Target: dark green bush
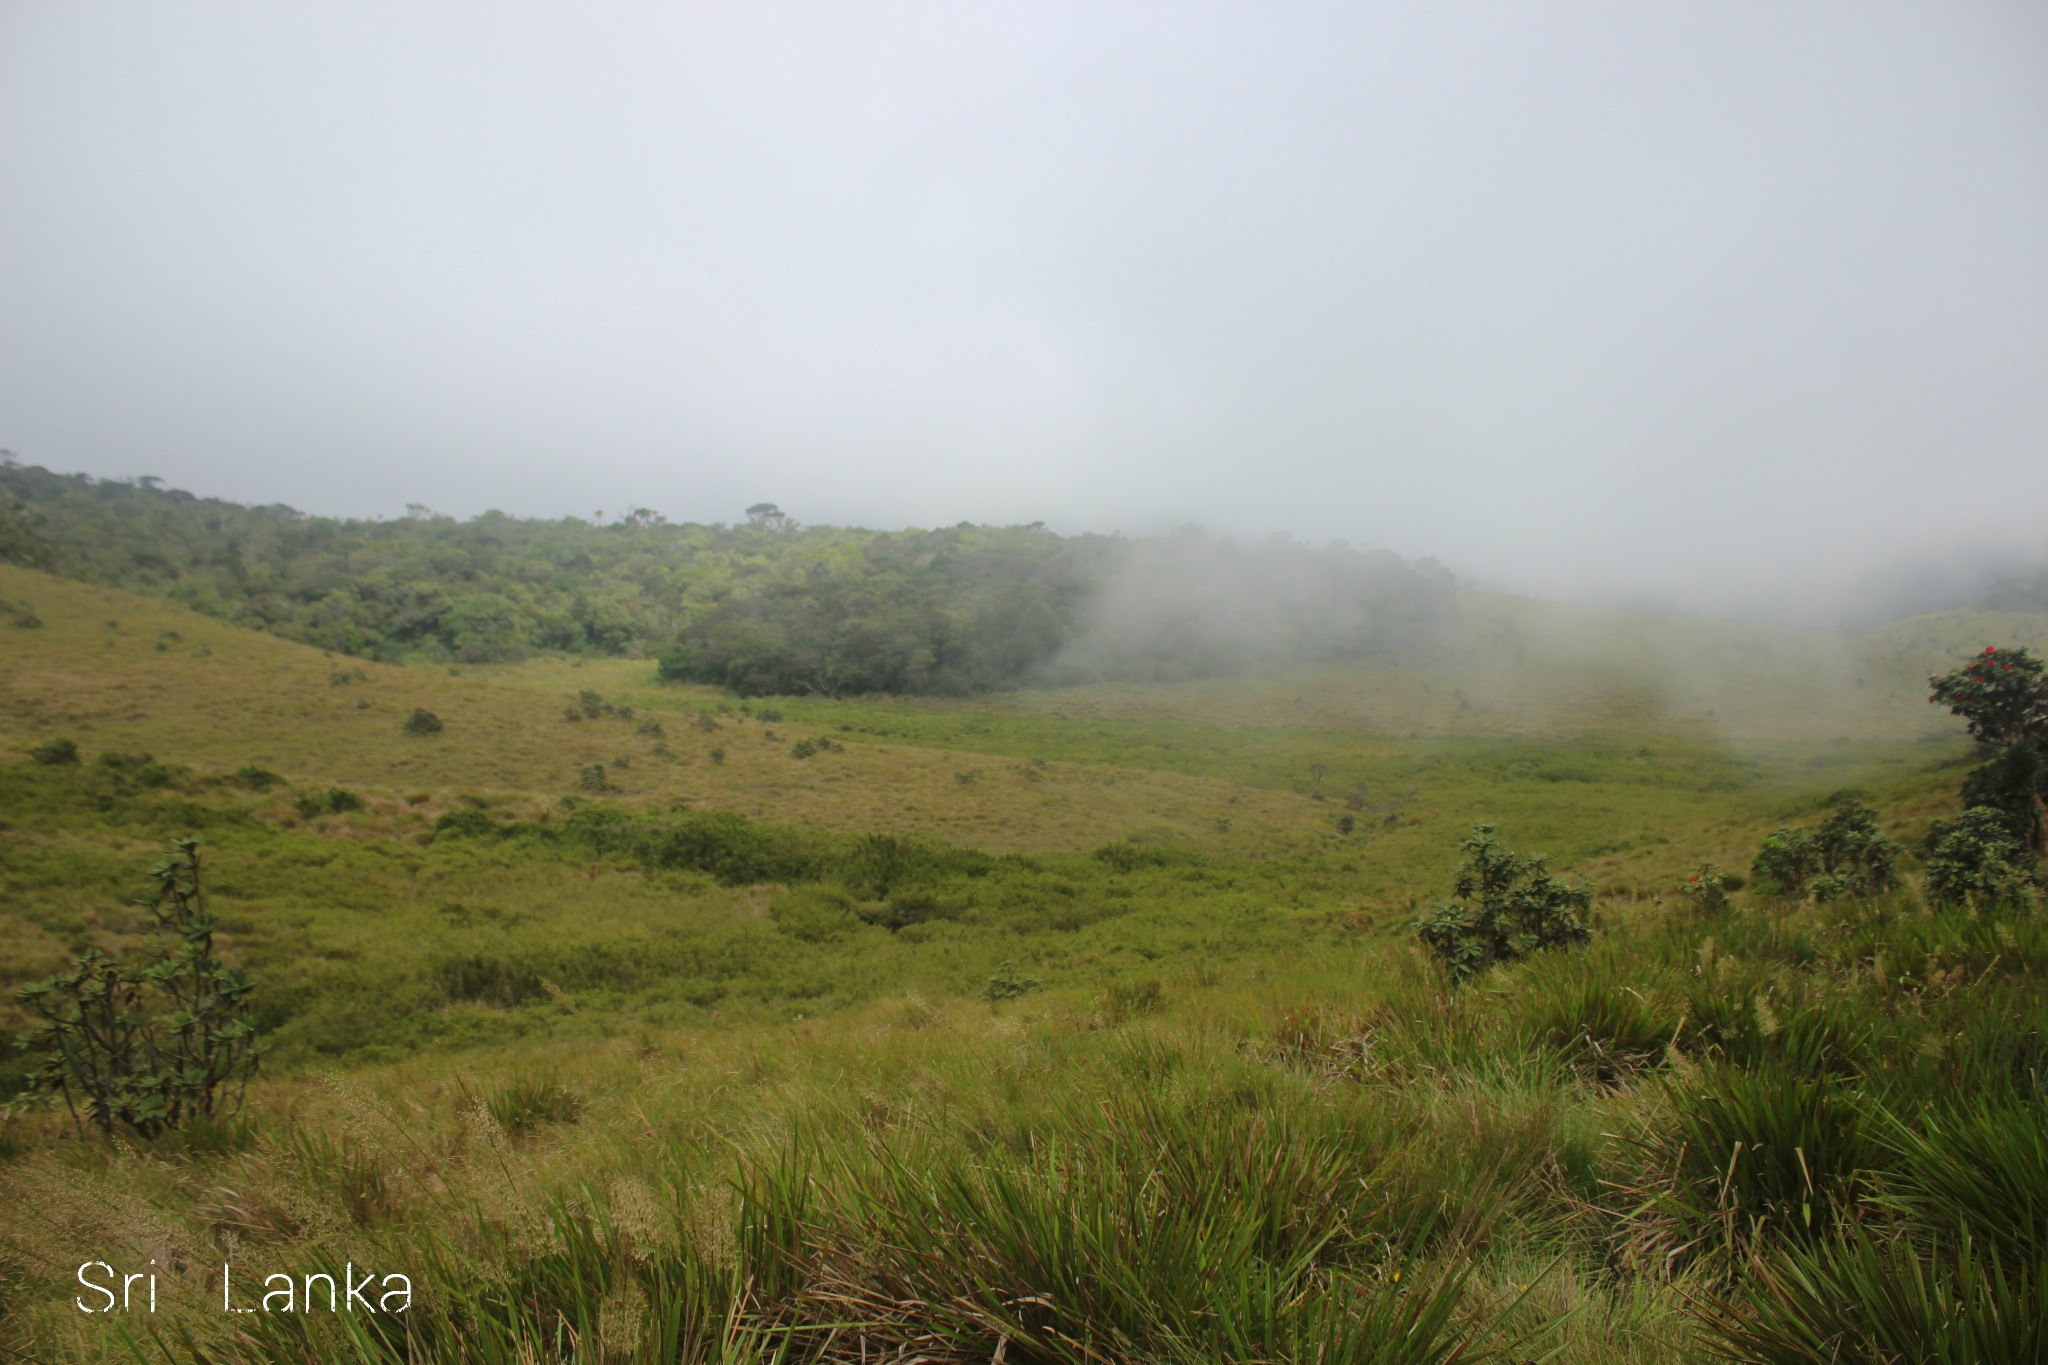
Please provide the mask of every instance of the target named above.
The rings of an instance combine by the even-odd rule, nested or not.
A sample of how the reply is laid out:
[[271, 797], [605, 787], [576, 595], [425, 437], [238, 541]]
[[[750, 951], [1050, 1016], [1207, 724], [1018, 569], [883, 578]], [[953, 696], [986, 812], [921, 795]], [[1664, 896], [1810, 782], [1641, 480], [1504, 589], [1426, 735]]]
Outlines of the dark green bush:
[[76, 742], [64, 737], [30, 749], [30, 758], [36, 763], [48, 766], [76, 765], [81, 762]]
[[479, 837], [498, 832], [500, 827], [485, 810], [475, 808], [466, 808], [461, 810], [444, 813], [434, 823], [434, 833], [437, 838], [446, 835], [452, 837]]
[[1543, 858], [1512, 854], [1499, 843], [1490, 824], [1478, 823], [1459, 847], [1466, 857], [1454, 877], [1452, 902], [1442, 902], [1416, 923], [1416, 934], [1458, 982], [1464, 982], [1500, 963], [1515, 961], [1547, 949], [1582, 946], [1592, 939], [1586, 920], [1592, 896], [1590, 887], [1558, 883], [1548, 872]]
[[404, 732], [412, 735], [421, 736], [440, 733], [444, 728], [444, 724], [436, 714], [423, 708], [414, 708], [402, 725]]
[[310, 791], [301, 794], [293, 800], [293, 807], [303, 818], [312, 819], [327, 814], [338, 814], [365, 808], [363, 798], [354, 792], [336, 787], [332, 787], [321, 791]]
[[236, 785], [245, 789], [260, 792], [267, 791], [276, 786], [282, 785], [285, 779], [281, 775], [253, 764], [248, 764], [230, 774], [230, 779]]
[[1930, 903], [1940, 907], [1971, 906], [1981, 908], [2028, 903], [2033, 899], [2036, 883], [2033, 863], [2007, 812], [1990, 806], [1976, 806], [1962, 812], [1954, 821], [1933, 821], [1924, 841], [1926, 893]]
[[1896, 863], [1901, 849], [1878, 831], [1874, 812], [1846, 793], [1833, 799], [1834, 811], [1812, 832], [1786, 827], [1770, 833], [1752, 863], [1752, 875], [1766, 893], [1785, 899], [1810, 899], [1818, 904], [1841, 899], [1867, 899], [1884, 894], [1897, 886]]

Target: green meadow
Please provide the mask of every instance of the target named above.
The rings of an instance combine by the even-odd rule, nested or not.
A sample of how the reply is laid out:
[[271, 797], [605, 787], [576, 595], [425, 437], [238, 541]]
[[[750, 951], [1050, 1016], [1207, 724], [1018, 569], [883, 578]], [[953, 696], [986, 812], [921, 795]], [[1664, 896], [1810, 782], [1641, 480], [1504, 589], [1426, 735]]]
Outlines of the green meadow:
[[[2048, 920], [2029, 904], [1937, 911], [1919, 894], [1920, 842], [1980, 755], [1925, 685], [1984, 646], [2048, 648], [2048, 615], [1954, 611], [1847, 638], [1464, 594], [1446, 638], [1402, 660], [944, 697], [751, 697], [659, 680], [652, 659], [549, 656], [502, 663], [374, 662], [255, 632], [146, 596], [0, 564], [0, 875], [0, 985], [13, 988], [142, 942], [144, 875], [173, 838], [196, 836], [221, 953], [256, 982], [250, 1010], [271, 1048], [240, 1112], [153, 1137], [94, 1138], [27, 1093], [28, 1053], [0, 1065], [0, 1357], [53, 1362], [1288, 1361], [2015, 1361], [2048, 1359]], [[1591, 890], [1591, 942], [1453, 984], [1415, 939], [1416, 917], [1446, 896], [1474, 822]], [[1745, 885], [1717, 907], [1688, 892], [1705, 863], [1742, 874], [1772, 829], [1816, 825], [1850, 791], [1903, 850], [1899, 889], [1814, 905]], [[305, 1305], [308, 1274], [405, 1276], [405, 1311]], [[155, 1306], [81, 1312], [85, 1263], [154, 1277]], [[289, 1312], [260, 1298], [268, 1274], [295, 1284]]]

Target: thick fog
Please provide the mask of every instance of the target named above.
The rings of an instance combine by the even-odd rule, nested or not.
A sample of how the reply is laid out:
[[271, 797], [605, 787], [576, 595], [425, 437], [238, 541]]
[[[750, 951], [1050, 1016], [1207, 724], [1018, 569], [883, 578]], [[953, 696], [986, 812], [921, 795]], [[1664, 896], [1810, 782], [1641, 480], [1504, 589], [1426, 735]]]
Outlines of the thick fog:
[[1468, 580], [1542, 593], [1786, 615], [2041, 558], [2048, 471], [2048, 7], [2017, 4], [857, 4], [853, 5], [69, 4], [0, 9], [0, 443], [50, 468], [157, 477], [207, 495], [359, 516], [435, 509], [728, 520], [766, 498], [806, 521], [888, 526], [1046, 521], [1058, 530], [1149, 530], [1192, 522], [1255, 539], [1276, 532], [1436, 557]]

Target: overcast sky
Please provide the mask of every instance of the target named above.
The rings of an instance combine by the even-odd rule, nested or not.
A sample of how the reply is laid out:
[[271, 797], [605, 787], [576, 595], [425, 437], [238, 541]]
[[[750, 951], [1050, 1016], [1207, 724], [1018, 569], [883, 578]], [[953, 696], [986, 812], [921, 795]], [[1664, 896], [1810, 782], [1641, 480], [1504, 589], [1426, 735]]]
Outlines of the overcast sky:
[[2048, 550], [2048, 5], [1942, 3], [1086, 4], [102, 3], [0, 3], [0, 444], [58, 470], [157, 477], [204, 494], [340, 514], [619, 512], [648, 505], [677, 520], [732, 520], [764, 498], [804, 520], [890, 527], [973, 521], [1135, 531], [1181, 522], [1385, 546], [1527, 590], [1722, 593], [1787, 574], [1803, 583], [1964, 539]]

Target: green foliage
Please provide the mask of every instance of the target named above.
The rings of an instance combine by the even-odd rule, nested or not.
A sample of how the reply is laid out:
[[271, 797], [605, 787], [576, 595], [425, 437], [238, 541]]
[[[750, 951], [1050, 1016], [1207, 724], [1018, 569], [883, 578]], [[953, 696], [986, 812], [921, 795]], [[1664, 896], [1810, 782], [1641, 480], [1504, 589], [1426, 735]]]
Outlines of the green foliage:
[[2039, 742], [2008, 745], [1994, 750], [1990, 758], [1966, 775], [1960, 790], [1960, 802], [1965, 809], [1981, 807], [1997, 810], [2031, 857], [2042, 850], [2040, 801], [2042, 792], [2048, 791], [2048, 738]]
[[1851, 1228], [1840, 1241], [1776, 1248], [1755, 1264], [1743, 1299], [1709, 1304], [1704, 1315], [1720, 1357], [1747, 1365], [1841, 1365], [1846, 1362], [1913, 1362], [1917, 1365], [1981, 1365], [2048, 1360], [2048, 1259], [2004, 1260], [1966, 1238], [1932, 1252], [1914, 1241], [1887, 1239], [1865, 1228]]
[[583, 791], [602, 792], [612, 788], [604, 763], [591, 763], [580, 768], [578, 774], [578, 785]]
[[2048, 723], [2048, 669], [2024, 648], [2009, 648], [2002, 653], [1994, 646], [1987, 646], [1978, 656], [1957, 670], [1930, 678], [1930, 702], [1947, 706], [1951, 713], [1965, 718], [1971, 737], [1988, 744], [2011, 745], [2037, 737]]
[[1729, 895], [1745, 883], [1741, 875], [1724, 872], [1711, 861], [1702, 864], [1680, 890], [1704, 917], [1720, 917], [1729, 907]]
[[229, 781], [246, 790], [263, 792], [283, 784], [285, 780], [281, 775], [254, 764], [246, 764], [229, 775]]
[[1558, 882], [1548, 873], [1544, 858], [1513, 854], [1498, 841], [1491, 824], [1477, 823], [1459, 848], [1466, 855], [1453, 880], [1453, 902], [1442, 902], [1416, 924], [1417, 935], [1449, 972], [1454, 981], [1463, 983], [1501, 963], [1516, 961], [1542, 950], [1583, 946], [1592, 938], [1586, 919], [1591, 903], [1591, 889]]
[[293, 807], [303, 818], [312, 819], [325, 814], [339, 814], [362, 809], [365, 803], [359, 794], [339, 787], [332, 787], [324, 790], [304, 792], [294, 799]]
[[93, 949], [79, 957], [70, 971], [21, 987], [15, 998], [37, 1023], [19, 1042], [38, 1062], [31, 1079], [38, 1090], [62, 1099], [82, 1135], [87, 1123], [108, 1136], [122, 1129], [148, 1137], [236, 1108], [263, 1050], [249, 1017], [250, 982], [213, 956], [215, 922], [205, 909], [196, 840], [182, 837], [150, 872], [156, 889], [136, 903], [150, 915], [155, 947], [128, 959], [114, 959]]
[[795, 888], [777, 898], [770, 906], [770, 916], [779, 932], [803, 942], [814, 943], [834, 942], [858, 930], [863, 922], [853, 897], [839, 887], [811, 885]]
[[1886, 893], [1897, 885], [1896, 865], [1900, 847], [1879, 832], [1874, 812], [1851, 795], [1834, 797], [1832, 813], [1812, 832], [1790, 827], [1779, 828], [1766, 837], [1750, 868], [1761, 890], [1783, 899], [1808, 899], [1821, 904], [1840, 899], [1868, 899]]
[[437, 818], [434, 825], [434, 833], [437, 838], [443, 835], [459, 838], [475, 838], [501, 832], [501, 828], [486, 810], [471, 806], [460, 810], [446, 812]]
[[2005, 811], [2026, 847], [2037, 854], [2048, 846], [2048, 669], [2025, 649], [1988, 646], [1974, 659], [1952, 673], [1931, 677], [1929, 702], [1947, 706], [1951, 713], [1965, 718], [1971, 736], [1994, 751], [1993, 758], [1970, 777], [1963, 794], [1965, 807], [1988, 806]]
[[415, 707], [401, 726], [405, 733], [418, 736], [437, 734], [444, 730], [444, 724], [435, 713], [424, 708]]
[[1641, 970], [1611, 959], [1599, 963], [1560, 955], [1529, 964], [1529, 998], [1518, 1007], [1520, 1030], [1532, 1043], [1555, 1050], [1599, 1084], [1612, 1085], [1655, 1064], [1678, 1035], [1679, 1021]]
[[2006, 812], [1984, 805], [1965, 809], [1954, 821], [1933, 821], [1924, 840], [1925, 886], [1929, 902], [1940, 907], [1966, 906], [1987, 909], [2002, 905], [2031, 903], [2036, 886], [2032, 863]]
[[1021, 971], [1013, 962], [1005, 960], [988, 980], [981, 993], [983, 999], [992, 1002], [1013, 999], [1044, 988], [1044, 983], [1037, 977]]
[[1652, 1203], [1677, 1224], [1682, 1246], [1736, 1257], [1761, 1243], [1814, 1242], [1828, 1234], [1847, 1209], [1879, 1150], [1852, 1092], [1830, 1077], [1804, 1074], [1779, 1062], [1744, 1066], [1717, 1061], [1696, 1080], [1669, 1083], [1672, 1120], [1647, 1143], [1655, 1164], [1669, 1171], [1669, 1183], [1654, 1194]]
[[76, 765], [80, 763], [79, 751], [75, 741], [63, 737], [32, 748], [29, 752], [30, 758], [36, 763], [48, 766]]
[[1929, 1241], [1951, 1238], [1959, 1229], [1984, 1246], [2018, 1264], [2048, 1260], [2048, 1107], [2038, 1095], [2028, 1098], [1975, 1095], [1954, 1106], [1922, 1116], [1915, 1127], [1891, 1117], [1880, 1137], [1894, 1157], [1880, 1203]]

